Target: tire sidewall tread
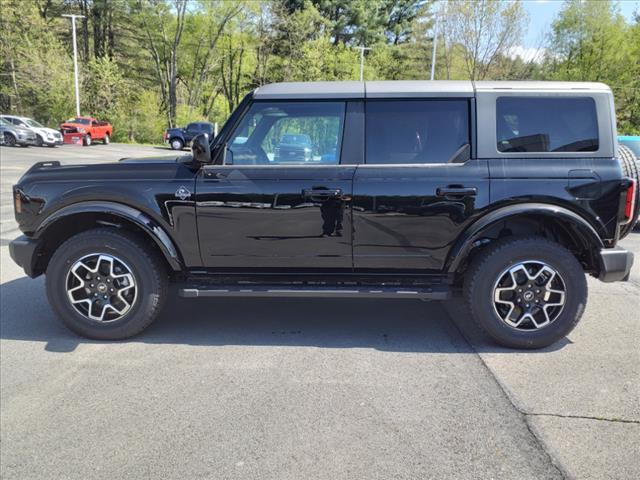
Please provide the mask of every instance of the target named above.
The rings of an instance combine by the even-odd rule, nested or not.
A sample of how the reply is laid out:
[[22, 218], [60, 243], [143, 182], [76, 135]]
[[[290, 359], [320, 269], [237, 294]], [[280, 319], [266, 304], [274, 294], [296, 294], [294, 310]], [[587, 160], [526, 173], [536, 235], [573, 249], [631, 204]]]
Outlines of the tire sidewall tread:
[[[579, 321], [584, 311], [587, 299], [587, 284], [583, 268], [571, 252], [560, 245], [543, 237], [531, 237], [509, 238], [497, 241], [478, 256], [468, 270], [464, 285], [464, 296], [475, 323], [498, 343], [507, 347], [533, 349], [549, 346], [564, 337], [573, 330]], [[497, 316], [493, 308], [493, 287], [500, 274], [509, 266], [525, 260], [545, 261], [560, 273], [565, 283], [566, 293], [566, 302], [560, 315], [550, 324], [536, 331], [521, 331], [507, 325]]]
[[[98, 340], [119, 340], [134, 336], [149, 326], [159, 313], [167, 297], [168, 281], [167, 274], [158, 256], [133, 235], [110, 228], [98, 228], [81, 233], [66, 241], [55, 251], [47, 268], [45, 279], [48, 299], [54, 310], [65, 325], [79, 335]], [[136, 281], [138, 290], [136, 302], [123, 318], [116, 321], [102, 324], [88, 319], [76, 311], [67, 300], [66, 285], [67, 274], [71, 265], [80, 258], [90, 253], [103, 253], [112, 254], [125, 262], [131, 269]]]

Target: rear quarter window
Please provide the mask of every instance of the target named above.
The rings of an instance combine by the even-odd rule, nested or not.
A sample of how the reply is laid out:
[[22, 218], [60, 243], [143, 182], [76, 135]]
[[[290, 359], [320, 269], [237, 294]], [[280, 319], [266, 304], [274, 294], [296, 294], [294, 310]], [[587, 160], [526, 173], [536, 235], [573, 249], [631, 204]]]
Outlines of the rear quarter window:
[[520, 97], [511, 96], [497, 98], [496, 112], [497, 150], [504, 153], [527, 152], [593, 152], [598, 150], [599, 146], [597, 114], [594, 100], [589, 97]]

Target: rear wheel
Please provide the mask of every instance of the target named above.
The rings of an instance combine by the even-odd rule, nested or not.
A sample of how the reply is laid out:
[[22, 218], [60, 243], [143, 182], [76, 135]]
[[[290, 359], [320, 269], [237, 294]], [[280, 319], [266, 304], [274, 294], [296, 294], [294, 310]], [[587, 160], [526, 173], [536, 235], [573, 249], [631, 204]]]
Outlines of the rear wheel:
[[103, 139], [103, 143], [104, 145], [108, 145], [110, 142], [110, 138], [108, 134], [105, 134], [104, 138]]
[[36, 144], [38, 147], [42, 147], [44, 143], [42, 137], [40, 135], [36, 135]]
[[177, 150], [182, 150], [184, 147], [184, 143], [181, 139], [177, 138], [175, 138], [170, 140], [170, 144], [172, 149]]
[[587, 286], [584, 271], [573, 254], [557, 243], [538, 237], [503, 239], [490, 246], [475, 259], [468, 272], [465, 283], [465, 296], [473, 317], [482, 329], [498, 343], [506, 347], [531, 349], [546, 347], [566, 336], [580, 320], [585, 307], [587, 296]]
[[94, 339], [114, 340], [127, 338], [136, 335], [152, 323], [160, 311], [167, 295], [168, 278], [161, 260], [141, 242], [135, 236], [111, 229], [103, 228], [84, 232], [69, 239], [56, 250], [46, 271], [46, 284], [49, 301], [58, 316], [66, 326], [79, 335]]

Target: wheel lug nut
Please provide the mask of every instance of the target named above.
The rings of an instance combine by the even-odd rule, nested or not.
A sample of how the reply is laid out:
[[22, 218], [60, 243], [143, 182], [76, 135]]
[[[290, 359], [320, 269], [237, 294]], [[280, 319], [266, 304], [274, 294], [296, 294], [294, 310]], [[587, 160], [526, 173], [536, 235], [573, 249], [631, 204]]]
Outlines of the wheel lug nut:
[[110, 292], [112, 292], [113, 294], [114, 290], [113, 287], [112, 289], [111, 287]]
[[94, 297], [98, 297], [98, 294], [96, 293], [94, 293]]
[[90, 283], [90, 287], [93, 288], [96, 286], [92, 283], [91, 285]]
[[526, 304], [526, 307], [529, 308], [530, 306], [530, 304]]
[[103, 298], [106, 299], [109, 297], [106, 295], [104, 295]]
[[99, 282], [100, 278], [98, 275], [96, 278]]

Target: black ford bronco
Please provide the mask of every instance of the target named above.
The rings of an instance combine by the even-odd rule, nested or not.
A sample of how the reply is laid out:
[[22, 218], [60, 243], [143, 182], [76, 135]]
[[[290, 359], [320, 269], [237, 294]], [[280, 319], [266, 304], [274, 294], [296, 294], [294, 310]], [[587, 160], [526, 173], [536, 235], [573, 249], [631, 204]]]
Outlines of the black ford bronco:
[[[258, 88], [244, 99], [215, 139], [201, 134], [193, 140], [192, 154], [176, 158], [124, 159], [117, 163], [67, 166], [43, 161], [31, 167], [14, 188], [15, 216], [24, 235], [10, 243], [11, 256], [31, 278], [46, 273], [46, 289], [53, 308], [69, 329], [94, 339], [121, 339], [140, 333], [159, 313], [173, 281], [183, 297], [277, 296], [445, 299], [461, 290], [474, 318], [500, 345], [533, 349], [549, 345], [569, 333], [583, 314], [587, 297], [586, 273], [608, 283], [627, 279], [634, 256], [616, 245], [637, 218], [637, 172], [619, 159], [613, 98], [608, 86], [595, 83], [405, 81], [401, 82], [329, 82], [273, 84]], [[305, 140], [301, 148], [282, 149], [283, 140], [296, 135]]]

